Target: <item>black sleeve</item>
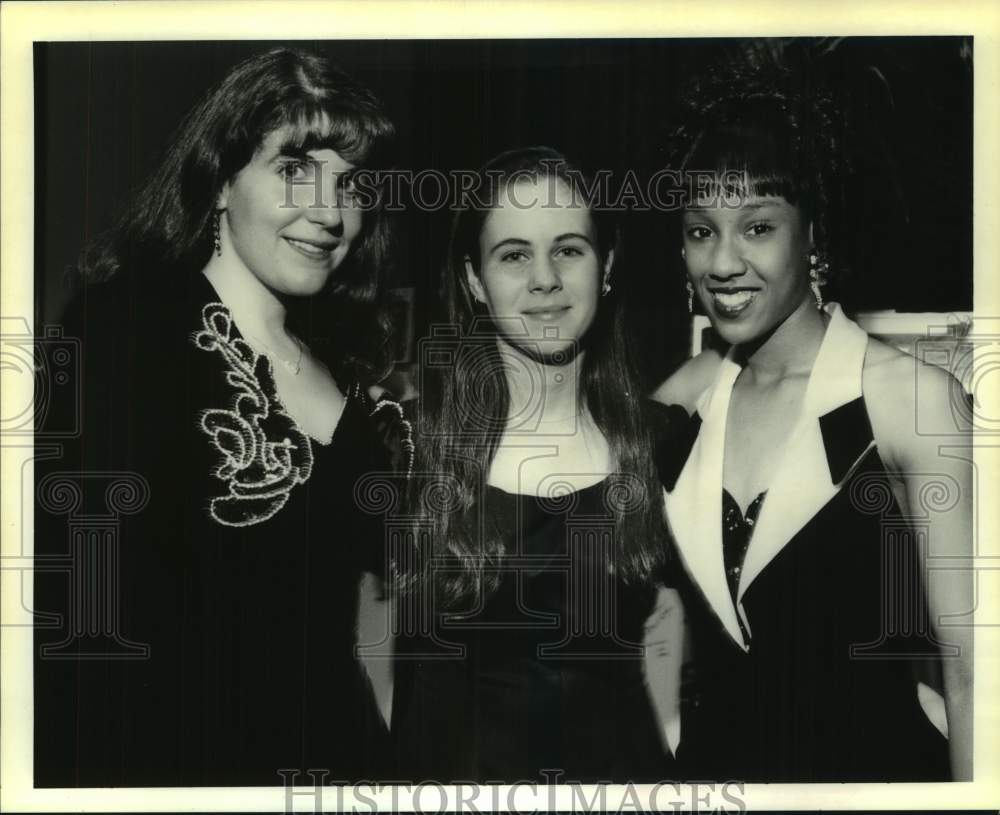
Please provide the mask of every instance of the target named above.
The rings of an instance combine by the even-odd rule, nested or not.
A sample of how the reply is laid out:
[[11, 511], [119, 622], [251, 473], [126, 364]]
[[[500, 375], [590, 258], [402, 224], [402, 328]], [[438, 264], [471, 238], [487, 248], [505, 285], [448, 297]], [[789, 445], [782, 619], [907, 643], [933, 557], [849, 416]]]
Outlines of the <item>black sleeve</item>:
[[654, 447], [654, 460], [661, 483], [668, 492], [673, 489], [695, 440], [700, 422], [697, 416], [689, 416], [685, 408], [678, 404], [667, 405], [648, 399], [643, 408], [653, 435]]
[[34, 593], [35, 786], [80, 786], [95, 782], [105, 758], [92, 737], [101, 732], [100, 744], [121, 743], [120, 733], [110, 732], [124, 720], [110, 713], [124, 698], [116, 681], [115, 658], [142, 658], [142, 646], [131, 646], [116, 628], [118, 593], [112, 585], [117, 575], [115, 510], [143, 500], [143, 485], [132, 473], [127, 430], [127, 406], [132, 404], [130, 346], [116, 332], [120, 315], [108, 290], [101, 288], [81, 293], [61, 320], [61, 333], [49, 331], [38, 343], [40, 372], [48, 379], [49, 392], [36, 417], [36, 449], [34, 519], [35, 568]]
[[[681, 405], [667, 405], [648, 399], [643, 406], [644, 415], [652, 436], [654, 461], [662, 486], [669, 491], [675, 484], [693, 440], [691, 436], [693, 419]], [[672, 538], [669, 534], [666, 544], [667, 555], [655, 580], [668, 588], [682, 589], [684, 580], [682, 565]]]
[[412, 473], [415, 454], [414, 437], [415, 419], [413, 411], [414, 401], [400, 403], [386, 397], [382, 397], [370, 407], [370, 417], [382, 452], [391, 470], [403, 478], [408, 478]]
[[395, 528], [405, 514], [406, 491], [414, 460], [413, 423], [401, 404], [384, 397], [375, 402], [362, 392], [353, 389], [335, 437], [341, 440], [342, 448], [339, 454], [344, 458], [351, 482], [347, 487], [352, 490], [360, 525], [355, 536], [360, 544], [359, 556], [361, 568], [385, 580], [389, 578], [390, 547]]

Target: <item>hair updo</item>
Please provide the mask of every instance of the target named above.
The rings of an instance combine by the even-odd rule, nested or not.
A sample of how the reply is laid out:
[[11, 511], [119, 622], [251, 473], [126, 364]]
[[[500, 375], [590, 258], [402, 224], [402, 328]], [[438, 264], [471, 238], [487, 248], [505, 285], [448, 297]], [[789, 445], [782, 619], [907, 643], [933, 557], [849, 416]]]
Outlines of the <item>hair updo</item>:
[[728, 202], [751, 196], [779, 196], [800, 209], [813, 228], [815, 250], [829, 266], [828, 281], [836, 285], [849, 274], [851, 264], [846, 239], [848, 190], [855, 162], [849, 108], [831, 77], [824, 76], [823, 61], [816, 53], [818, 43], [753, 41], [699, 74], [680, 97], [677, 125], [670, 134], [665, 151], [665, 165], [678, 172], [680, 199], [687, 205], [698, 194], [718, 195]]

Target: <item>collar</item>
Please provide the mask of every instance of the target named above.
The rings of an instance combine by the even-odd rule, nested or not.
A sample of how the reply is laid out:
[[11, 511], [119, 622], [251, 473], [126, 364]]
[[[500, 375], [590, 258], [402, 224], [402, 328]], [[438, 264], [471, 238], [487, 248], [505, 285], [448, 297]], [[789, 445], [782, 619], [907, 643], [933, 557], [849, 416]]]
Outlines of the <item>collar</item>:
[[696, 422], [700, 420], [700, 428], [674, 487], [665, 497], [667, 518], [685, 566], [734, 641], [747, 651], [750, 645], [741, 635], [738, 613], [749, 633], [750, 627], [742, 603], [747, 588], [802, 527], [838, 492], [846, 479], [874, 443], [863, 400], [862, 377], [868, 335], [844, 315], [838, 304], [830, 303], [825, 309], [830, 319], [808, 381], [800, 416], [778, 454], [783, 459], [765, 499], [746, 555], [734, 607], [726, 581], [722, 551], [722, 484], [726, 421], [733, 387], [741, 369], [730, 352], [720, 365], [714, 381], [697, 401]]

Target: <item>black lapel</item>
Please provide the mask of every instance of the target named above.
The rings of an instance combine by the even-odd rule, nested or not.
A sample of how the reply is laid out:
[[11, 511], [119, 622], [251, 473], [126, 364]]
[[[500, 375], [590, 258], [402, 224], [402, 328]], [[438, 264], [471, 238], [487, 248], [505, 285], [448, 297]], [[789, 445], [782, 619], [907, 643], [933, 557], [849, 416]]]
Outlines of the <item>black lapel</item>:
[[863, 398], [859, 397], [818, 418], [820, 426], [833, 484], [840, 484], [857, 460], [865, 451], [873, 440], [873, 433]]

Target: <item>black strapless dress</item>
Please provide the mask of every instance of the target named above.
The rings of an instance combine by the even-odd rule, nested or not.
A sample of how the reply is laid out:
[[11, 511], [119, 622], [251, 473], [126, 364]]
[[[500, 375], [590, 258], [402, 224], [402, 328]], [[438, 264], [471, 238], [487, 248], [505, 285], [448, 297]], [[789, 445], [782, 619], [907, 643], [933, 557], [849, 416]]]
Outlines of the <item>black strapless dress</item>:
[[434, 615], [432, 631], [400, 640], [393, 731], [402, 777], [413, 780], [502, 782], [531, 781], [542, 783], [656, 781], [672, 777], [672, 760], [660, 742], [656, 718], [643, 683], [642, 628], [652, 608], [653, 591], [615, 581], [608, 569], [614, 526], [605, 502], [607, 480], [558, 499], [511, 494], [489, 486], [486, 491], [485, 521], [505, 540], [507, 556], [499, 589], [476, 609], [455, 609]]

